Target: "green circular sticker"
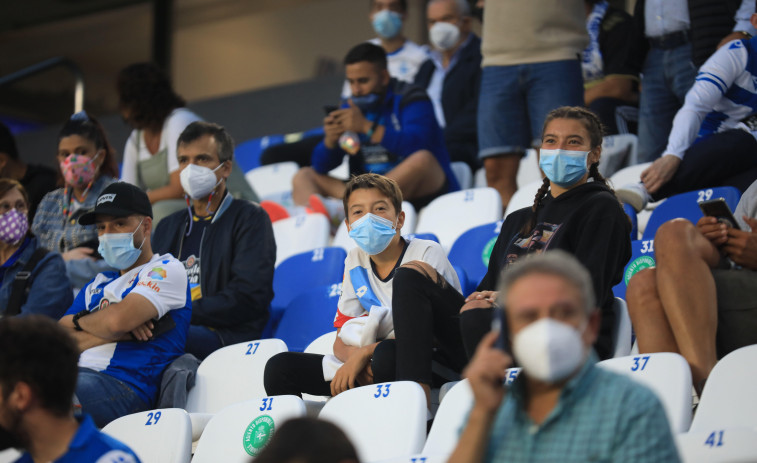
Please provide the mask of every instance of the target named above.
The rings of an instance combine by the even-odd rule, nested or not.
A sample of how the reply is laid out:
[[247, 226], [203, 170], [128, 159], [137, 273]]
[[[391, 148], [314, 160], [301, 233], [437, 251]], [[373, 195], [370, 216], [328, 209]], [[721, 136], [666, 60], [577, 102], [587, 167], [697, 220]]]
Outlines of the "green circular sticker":
[[655, 260], [650, 256], [642, 256], [637, 258], [630, 263], [626, 269], [624, 276], [624, 281], [626, 285], [635, 274], [641, 270], [655, 266]]
[[272, 435], [274, 430], [274, 421], [269, 415], [261, 415], [251, 422], [246, 429], [243, 435], [243, 445], [245, 452], [251, 456], [257, 456], [266, 444]]
[[492, 251], [497, 239], [496, 235], [487, 243], [483, 249], [482, 254], [482, 259], [484, 266], [488, 268], [490, 258]]

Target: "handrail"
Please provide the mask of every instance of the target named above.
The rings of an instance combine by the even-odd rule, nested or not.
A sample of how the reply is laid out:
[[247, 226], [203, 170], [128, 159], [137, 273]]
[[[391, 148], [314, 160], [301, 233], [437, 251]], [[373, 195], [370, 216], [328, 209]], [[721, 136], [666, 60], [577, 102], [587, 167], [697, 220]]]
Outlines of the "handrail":
[[83, 110], [84, 98], [84, 80], [82, 71], [74, 62], [67, 58], [63, 57], [55, 57], [32, 65], [25, 68], [2, 77], [0, 77], [0, 87], [43, 72], [55, 67], [60, 66], [65, 67], [72, 72], [75, 80], [74, 101], [74, 114]]

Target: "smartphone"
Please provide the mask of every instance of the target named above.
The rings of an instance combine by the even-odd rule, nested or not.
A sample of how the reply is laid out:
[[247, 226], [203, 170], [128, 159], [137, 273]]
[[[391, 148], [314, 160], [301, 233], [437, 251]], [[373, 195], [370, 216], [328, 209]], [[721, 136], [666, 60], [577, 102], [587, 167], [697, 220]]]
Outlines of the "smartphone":
[[338, 108], [338, 106], [334, 105], [324, 105], [323, 108], [324, 111], [327, 116], [332, 112], [337, 110]]
[[492, 308], [493, 312], [491, 327], [491, 331], [498, 331], [498, 336], [495, 342], [494, 347], [503, 351], [504, 352], [509, 352], [509, 348], [506, 334], [507, 326], [505, 316], [505, 311], [499, 305], [495, 304]]
[[730, 227], [737, 229], [740, 229], [739, 225], [724, 198], [718, 198], [705, 201], [699, 203], [699, 206], [705, 216], [709, 216], [716, 217], [718, 221], [725, 224]]

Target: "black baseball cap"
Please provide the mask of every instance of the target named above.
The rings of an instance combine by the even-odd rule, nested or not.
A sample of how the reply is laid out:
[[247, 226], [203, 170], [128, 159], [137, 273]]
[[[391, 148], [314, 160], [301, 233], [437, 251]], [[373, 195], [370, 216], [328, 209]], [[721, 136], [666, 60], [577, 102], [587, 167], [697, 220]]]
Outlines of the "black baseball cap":
[[135, 214], [153, 217], [152, 208], [147, 195], [143, 190], [136, 186], [126, 182], [115, 182], [106, 187], [97, 199], [95, 208], [84, 214], [78, 220], [79, 225], [89, 225], [94, 224], [96, 215], [108, 215], [116, 217], [123, 217]]

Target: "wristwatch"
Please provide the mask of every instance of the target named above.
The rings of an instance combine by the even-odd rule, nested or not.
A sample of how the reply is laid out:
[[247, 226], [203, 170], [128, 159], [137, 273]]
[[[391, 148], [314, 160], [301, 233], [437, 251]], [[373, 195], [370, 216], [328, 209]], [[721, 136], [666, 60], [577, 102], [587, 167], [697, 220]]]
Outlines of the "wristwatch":
[[85, 309], [75, 314], [72, 319], [72, 322], [76, 331], [83, 331], [79, 324], [79, 319], [84, 316], [88, 315], [91, 313], [89, 311]]

